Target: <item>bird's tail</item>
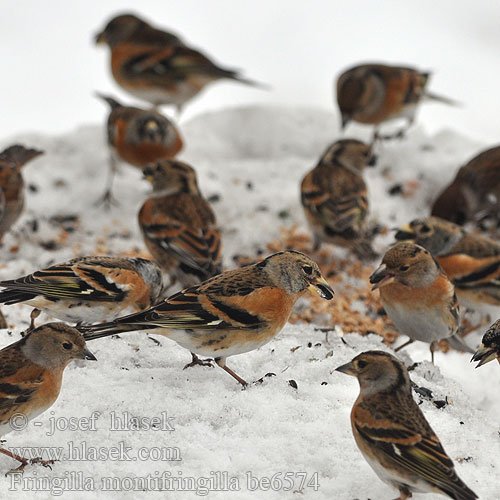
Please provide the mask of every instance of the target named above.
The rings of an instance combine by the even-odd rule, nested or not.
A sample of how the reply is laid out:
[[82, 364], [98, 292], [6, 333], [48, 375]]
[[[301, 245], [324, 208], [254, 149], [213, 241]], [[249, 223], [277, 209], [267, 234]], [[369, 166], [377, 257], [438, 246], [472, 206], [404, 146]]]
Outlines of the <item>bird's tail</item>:
[[18, 167], [21, 167], [29, 161], [34, 158], [40, 155], [44, 154], [44, 151], [39, 150], [25, 147], [21, 145], [17, 144], [7, 148], [0, 153], [0, 160], [5, 160], [14, 162]]
[[119, 102], [110, 96], [105, 95], [95, 91], [94, 95], [99, 98], [103, 100], [110, 106], [111, 110], [113, 110], [123, 106]]
[[10, 305], [30, 300], [34, 298], [36, 294], [18, 290], [6, 289], [0, 292], [0, 303], [7, 304], [5, 305]]
[[440, 102], [449, 105], [458, 107], [463, 105], [460, 102], [450, 98], [436, 94], [433, 93], [428, 91], [425, 91], [424, 96], [427, 100], [430, 100]]
[[83, 336], [86, 341], [93, 340], [118, 334], [130, 331], [135, 331], [155, 328], [152, 325], [126, 324], [121, 323], [119, 319], [115, 321], [113, 321], [95, 325], [79, 325], [77, 328]]
[[470, 347], [465, 341], [463, 337], [458, 333], [456, 333], [450, 337], [446, 339], [450, 346], [454, 349], [464, 352], [475, 353], [475, 350]]

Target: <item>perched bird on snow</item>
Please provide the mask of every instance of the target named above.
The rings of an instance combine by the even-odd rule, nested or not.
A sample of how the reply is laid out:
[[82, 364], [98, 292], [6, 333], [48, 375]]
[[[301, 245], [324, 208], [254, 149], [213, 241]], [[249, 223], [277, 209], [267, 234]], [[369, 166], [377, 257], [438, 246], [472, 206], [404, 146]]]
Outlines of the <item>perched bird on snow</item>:
[[430, 93], [427, 89], [428, 80], [430, 76], [430, 72], [421, 72], [413, 68], [393, 66], [381, 64], [370, 63], [355, 66], [342, 73], [337, 79], [337, 102], [341, 113], [343, 129], [351, 121], [375, 126], [375, 138], [386, 138], [378, 135], [379, 126], [386, 121], [402, 118], [408, 121], [407, 129], [403, 129], [396, 136], [402, 137], [408, 128], [410, 128], [414, 121], [418, 104], [425, 99], [429, 99], [451, 104], [457, 104], [450, 99]]
[[483, 336], [481, 345], [474, 355], [471, 361], [478, 362], [477, 368], [495, 359], [500, 363], [500, 319], [493, 323]]
[[363, 171], [365, 167], [375, 165], [376, 158], [370, 146], [353, 139], [344, 139], [336, 142], [328, 148], [319, 161], [316, 167], [303, 178], [301, 186], [301, 199], [305, 214], [314, 233], [314, 250], [318, 249], [323, 241], [351, 248], [357, 255], [363, 258], [374, 258], [376, 255], [372, 248], [366, 226], [366, 219], [368, 212], [368, 197], [366, 184], [363, 178]]
[[459, 308], [453, 285], [446, 275], [435, 261], [429, 251], [413, 243], [401, 242], [389, 249], [383, 257], [382, 263], [370, 277], [370, 282], [374, 285], [373, 290], [379, 289], [381, 301], [386, 312], [400, 333], [407, 336], [411, 339], [399, 349], [416, 340], [431, 343], [431, 352], [433, 357], [435, 343], [442, 339], [448, 339], [453, 347], [459, 346], [462, 350], [473, 352], [456, 333], [460, 320]]
[[220, 67], [199, 51], [188, 46], [175, 35], [155, 28], [135, 15], [129, 14], [122, 14], [111, 19], [100, 34], [96, 35], [96, 43], [108, 45], [111, 51], [111, 71], [116, 82], [127, 92], [156, 106], [167, 104], [176, 106], [179, 114], [186, 103], [195, 96], [207, 85], [221, 79], [228, 79], [254, 86], [261, 85], [243, 77], [236, 70]]
[[460, 226], [438, 217], [428, 217], [414, 220], [408, 224], [401, 227], [395, 236], [397, 240], [410, 240], [430, 251], [454, 285], [459, 299], [478, 304], [485, 303], [500, 306], [500, 243], [477, 234], [471, 234], [467, 232]]
[[432, 207], [432, 215], [440, 217], [461, 225], [469, 221], [476, 221], [490, 217], [498, 223], [500, 219], [500, 145], [482, 152], [471, 160], [459, 170], [454, 180], [437, 198]]
[[[77, 330], [62, 323], [47, 323], [33, 330], [24, 338], [0, 350], [0, 437], [17, 428], [16, 425], [26, 425], [26, 421], [35, 418], [49, 408], [59, 396], [64, 370], [71, 361], [77, 359], [96, 360], [95, 356], [89, 351], [83, 338]], [[15, 471], [22, 471], [29, 463], [33, 464], [37, 463], [47, 467], [55, 462], [45, 461], [40, 458], [28, 459], [18, 455], [0, 446], [0, 452], [22, 463]], [[16, 420], [19, 415], [23, 416], [23, 420]]]
[[0, 242], [5, 234], [18, 219], [22, 212], [24, 205], [24, 181], [21, 173], [21, 169], [27, 162], [40, 155], [44, 152], [34, 149], [28, 149], [21, 145], [14, 145], [7, 148], [0, 153]]
[[199, 189], [195, 170], [186, 163], [172, 160], [164, 160], [148, 166], [144, 170], [144, 176], [153, 185], [153, 191], [141, 207], [138, 217], [140, 228], [147, 247], [154, 259], [173, 281], [178, 280], [183, 287], [194, 285], [220, 273], [222, 268], [221, 233], [217, 226], [215, 215], [210, 205], [203, 197]]
[[[102, 256], [81, 257], [37, 271], [32, 274], [15, 279], [0, 282], [0, 287], [5, 288], [0, 293], [0, 302], [9, 305], [23, 302], [43, 311], [56, 318], [73, 323], [91, 323], [115, 318], [125, 309], [130, 306], [143, 310], [156, 303], [162, 291], [162, 275], [157, 265], [150, 261], [139, 258], [125, 258]], [[36, 311], [32, 316], [32, 328], [34, 319], [38, 315]]]
[[175, 341], [193, 354], [193, 361], [190, 365], [202, 363], [195, 354], [213, 357], [216, 363], [245, 387], [248, 383], [226, 365], [227, 357], [251, 351], [264, 345], [273, 339], [285, 325], [297, 300], [309, 290], [328, 300], [333, 299], [333, 290], [322, 276], [317, 264], [304, 254], [294, 251], [285, 251], [273, 255], [258, 263], [223, 273], [197, 285], [177, 293], [155, 306], [144, 312], [123, 317], [111, 322], [79, 328], [87, 340], [95, 339], [129, 331], [146, 330], [163, 335]]
[[113, 179], [118, 166], [118, 162], [122, 161], [142, 169], [148, 164], [166, 158], [172, 158], [180, 152], [183, 146], [183, 142], [180, 133], [172, 121], [157, 111], [122, 105], [113, 98], [99, 94], [96, 95], [109, 104], [111, 110], [107, 123], [107, 139], [110, 150], [110, 171], [106, 191], [103, 197], [104, 201], [108, 202], [112, 200], [111, 191]]
[[412, 396], [410, 379], [406, 368], [403, 363], [390, 354], [382, 351], [367, 351], [357, 356], [350, 362], [337, 368], [337, 371], [357, 377], [360, 387], [360, 393], [352, 409], [351, 416], [352, 431], [357, 445], [366, 460], [381, 480], [399, 490], [400, 495], [397, 500], [405, 500], [412, 497], [412, 493], [439, 493], [455, 500], [473, 500], [479, 498], [457, 475], [452, 461], [443, 448], [440, 441]]

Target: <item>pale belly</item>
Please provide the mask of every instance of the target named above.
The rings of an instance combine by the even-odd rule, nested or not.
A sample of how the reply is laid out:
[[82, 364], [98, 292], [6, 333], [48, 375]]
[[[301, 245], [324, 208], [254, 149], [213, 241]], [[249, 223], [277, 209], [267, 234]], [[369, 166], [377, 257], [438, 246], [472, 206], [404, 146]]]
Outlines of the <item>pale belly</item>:
[[406, 335], [412, 339], [429, 343], [450, 337], [453, 333], [443, 319], [436, 310], [414, 310], [409, 312], [407, 308], [389, 305], [383, 301], [383, 306], [391, 320], [395, 325], [400, 334]]
[[[255, 350], [264, 345], [274, 338], [274, 336], [263, 336], [255, 332], [235, 332], [219, 331], [215, 330], [210, 332], [204, 331], [199, 333], [185, 330], [168, 330], [166, 336], [190, 351], [203, 356], [214, 357], [227, 357]], [[150, 332], [155, 334], [155, 331]]]
[[183, 83], [179, 83], [172, 91], [162, 88], [157, 88], [141, 89], [129, 88], [125, 89], [131, 94], [140, 99], [151, 103], [155, 105], [160, 105], [169, 104], [177, 106], [181, 106], [197, 94], [199, 90], [191, 85]]
[[42, 297], [37, 297], [33, 299], [25, 302], [25, 303], [37, 308], [41, 309], [51, 316], [60, 320], [71, 323], [92, 323], [112, 320], [119, 316], [124, 307], [116, 303], [110, 302], [104, 303], [76, 301], [69, 303], [52, 302]]

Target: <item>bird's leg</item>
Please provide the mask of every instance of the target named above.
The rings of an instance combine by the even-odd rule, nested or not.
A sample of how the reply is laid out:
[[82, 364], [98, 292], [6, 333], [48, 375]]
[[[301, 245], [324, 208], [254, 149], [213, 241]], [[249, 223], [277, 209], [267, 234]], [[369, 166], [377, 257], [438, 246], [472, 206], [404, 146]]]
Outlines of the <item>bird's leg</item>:
[[406, 500], [412, 497], [412, 494], [408, 489], [404, 488], [399, 488], [400, 496], [396, 499], [394, 500]]
[[102, 197], [97, 200], [95, 204], [98, 206], [104, 205], [106, 209], [109, 209], [111, 205], [119, 206], [118, 202], [112, 195], [112, 186], [114, 178], [118, 168], [118, 164], [117, 160], [113, 154], [110, 155], [108, 175], [106, 183], [106, 189]]
[[35, 329], [35, 321], [40, 315], [41, 314], [41, 310], [37, 308], [36, 308], [34, 309], [33, 309], [30, 315], [30, 326], [28, 331], [33, 331], [31, 330]]
[[216, 358], [215, 360], [216, 364], [224, 370], [230, 375], [234, 378], [245, 388], [248, 386], [248, 383], [234, 372], [233, 370], [226, 366], [225, 362], [225, 358]]
[[178, 104], [177, 106], [176, 104], [175, 119], [178, 122], [180, 119], [182, 112], [182, 105]]
[[8, 328], [8, 325], [4, 315], [2, 311], [0, 311], [0, 329], [3, 329]]
[[438, 350], [438, 342], [436, 341], [432, 341], [430, 345], [431, 359], [432, 364], [434, 364], [434, 352]]
[[33, 465], [34, 464], [39, 464], [43, 466], [43, 467], [47, 467], [51, 468], [50, 466], [56, 462], [53, 460], [43, 460], [40, 458], [28, 459], [14, 453], [4, 448], [0, 448], [0, 452], [21, 463], [17, 468], [11, 470], [6, 473], [6, 477], [10, 473], [23, 472], [25, 467], [29, 464]]
[[394, 349], [394, 352], [398, 352], [402, 349], [413, 343], [414, 341], [413, 339], [409, 339], [407, 342], [398, 347]]
[[314, 252], [318, 251], [321, 245], [321, 240], [320, 236], [315, 233], [314, 232], [313, 241], [313, 249], [312, 247], [313, 252]]
[[191, 352], [192, 360], [192, 361], [184, 366], [184, 370], [191, 367], [197, 366], [206, 366], [213, 367], [212, 361], [211, 359], [201, 360], [195, 353]]

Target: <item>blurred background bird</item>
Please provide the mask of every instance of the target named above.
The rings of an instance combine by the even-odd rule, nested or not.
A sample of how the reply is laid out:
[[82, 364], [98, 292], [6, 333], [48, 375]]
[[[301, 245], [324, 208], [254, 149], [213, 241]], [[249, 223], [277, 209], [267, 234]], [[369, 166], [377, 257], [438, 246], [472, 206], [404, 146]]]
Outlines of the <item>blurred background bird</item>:
[[[337, 101], [341, 115], [343, 129], [351, 121], [375, 126], [374, 137], [383, 139], [395, 137], [402, 137], [414, 122], [419, 103], [424, 100], [433, 100], [452, 105], [458, 104], [451, 99], [428, 92], [427, 87], [430, 73], [407, 67], [392, 66], [383, 64], [369, 63], [355, 66], [342, 73], [337, 80]], [[380, 124], [395, 119], [407, 119], [407, 126], [394, 136], [380, 136], [379, 131]]]
[[19, 218], [24, 208], [24, 182], [21, 169], [25, 164], [43, 153], [43, 151], [29, 148], [17, 144], [7, 148], [0, 153], [0, 244], [4, 235]]
[[215, 215], [209, 203], [203, 197], [198, 187], [196, 171], [188, 164], [172, 160], [165, 160], [152, 164], [144, 169], [144, 176], [153, 185], [153, 191], [141, 207], [138, 216], [139, 225], [146, 245], [153, 258], [170, 279], [169, 287], [178, 280], [182, 288], [196, 284], [222, 272], [222, 254], [221, 233], [217, 225]]
[[405, 500], [412, 497], [413, 492], [425, 493], [436, 492], [457, 500], [474, 500], [479, 498], [457, 475], [452, 461], [443, 448], [439, 439], [427, 421], [419, 406], [413, 399], [409, 374], [404, 364], [391, 354], [381, 351], [367, 351], [357, 356], [350, 362], [337, 368], [336, 371], [357, 377], [360, 387], [360, 392], [351, 412], [351, 421], [352, 431], [357, 445], [366, 460], [381, 480], [399, 490], [400, 495], [397, 500]]
[[478, 234], [471, 234], [462, 227], [458, 225], [437, 217], [427, 217], [414, 220], [408, 224], [400, 227], [395, 236], [396, 240], [410, 240], [430, 251], [454, 285], [458, 298], [468, 304], [475, 305], [486, 303], [500, 307], [500, 243], [494, 240]]
[[317, 166], [304, 177], [301, 184], [301, 199], [305, 214], [314, 234], [314, 250], [318, 249], [323, 241], [350, 248], [360, 257], [366, 259], [374, 258], [376, 254], [371, 246], [371, 238], [367, 231], [368, 197], [366, 184], [363, 178], [363, 170], [368, 166], [375, 166], [376, 158], [372, 151], [372, 147], [354, 139], [344, 139], [336, 142], [329, 147], [318, 162]]
[[263, 87], [263, 85], [241, 76], [239, 71], [219, 66], [201, 52], [188, 46], [176, 35], [155, 28], [145, 21], [132, 14], [121, 14], [110, 20], [105, 27], [96, 37], [96, 44], [107, 44], [111, 51], [111, 71], [115, 80], [123, 89], [139, 99], [147, 101], [155, 106], [174, 105], [179, 116], [184, 105], [208, 85], [220, 79], [227, 79], [254, 86]]
[[171, 120], [157, 111], [122, 105], [116, 99], [100, 94], [96, 95], [109, 104], [111, 109], [107, 122], [107, 140], [110, 151], [110, 167], [106, 190], [101, 201], [109, 204], [113, 200], [111, 191], [113, 179], [118, 167], [118, 162], [121, 161], [142, 169], [148, 164], [159, 160], [176, 156], [183, 149], [183, 142], [180, 132]]
[[432, 207], [432, 215], [440, 217], [461, 225], [469, 221], [480, 222], [484, 219], [491, 219], [496, 226], [500, 225], [500, 145], [482, 152], [470, 160], [467, 164], [460, 168], [451, 184], [444, 189], [435, 201]]

